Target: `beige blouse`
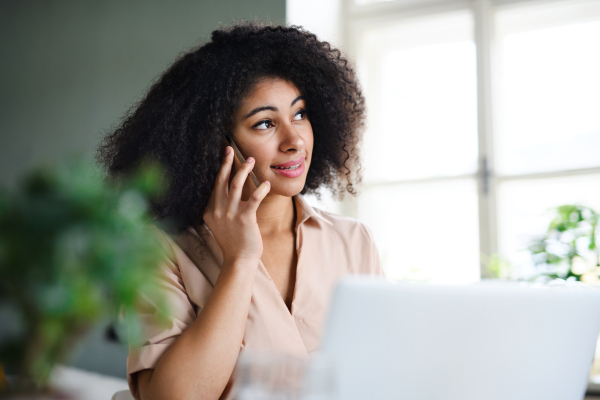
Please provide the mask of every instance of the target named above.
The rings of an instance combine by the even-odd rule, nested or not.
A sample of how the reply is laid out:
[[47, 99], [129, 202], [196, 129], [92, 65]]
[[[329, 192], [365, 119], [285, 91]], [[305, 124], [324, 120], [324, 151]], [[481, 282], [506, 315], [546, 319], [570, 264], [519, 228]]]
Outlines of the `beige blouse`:
[[[256, 276], [243, 341], [240, 348], [269, 350], [304, 356], [317, 350], [332, 291], [338, 278], [347, 274], [383, 274], [380, 266], [378, 253], [369, 229], [354, 219], [325, 212], [312, 207], [299, 195], [294, 197], [297, 212], [296, 231], [297, 273], [291, 311], [287, 307], [276, 286], [261, 261]], [[192, 323], [202, 310], [217, 280], [222, 264], [222, 251], [205, 225], [197, 230], [190, 228], [174, 238], [163, 234], [166, 256], [161, 274], [172, 316], [172, 325], [167, 329], [156, 323], [152, 307], [145, 307], [141, 317], [143, 322], [144, 346], [131, 348], [127, 361], [129, 387], [134, 397], [140, 399], [134, 373], [142, 370], [155, 368], [160, 358], [184, 330]], [[221, 397], [226, 399], [231, 383]]]

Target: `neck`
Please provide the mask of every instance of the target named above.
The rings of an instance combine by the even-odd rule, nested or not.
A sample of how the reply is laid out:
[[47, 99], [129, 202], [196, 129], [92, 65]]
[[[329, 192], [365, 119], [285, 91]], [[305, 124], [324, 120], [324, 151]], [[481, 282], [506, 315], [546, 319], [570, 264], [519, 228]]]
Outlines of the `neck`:
[[269, 236], [292, 232], [295, 230], [295, 220], [293, 199], [289, 197], [277, 195], [267, 195], [262, 201], [257, 211], [257, 222], [262, 235]]

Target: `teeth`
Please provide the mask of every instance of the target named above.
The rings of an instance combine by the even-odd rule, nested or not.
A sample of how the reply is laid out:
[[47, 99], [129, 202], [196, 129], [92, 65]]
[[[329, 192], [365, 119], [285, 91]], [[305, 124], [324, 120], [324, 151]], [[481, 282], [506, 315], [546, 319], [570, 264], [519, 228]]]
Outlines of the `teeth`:
[[277, 169], [288, 170], [293, 170], [298, 168], [301, 164], [298, 164], [293, 166], [287, 167], [273, 167]]

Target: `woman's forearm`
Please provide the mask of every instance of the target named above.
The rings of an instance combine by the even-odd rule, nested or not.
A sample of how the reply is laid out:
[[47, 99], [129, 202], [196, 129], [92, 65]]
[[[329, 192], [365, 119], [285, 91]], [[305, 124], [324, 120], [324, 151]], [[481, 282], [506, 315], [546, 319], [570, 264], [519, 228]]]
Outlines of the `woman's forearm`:
[[140, 371], [138, 381], [141, 396], [143, 400], [178, 399], [218, 399], [230, 378], [237, 360], [243, 338], [257, 268], [259, 260], [238, 259], [232, 262], [224, 264], [213, 290], [200, 314], [196, 319], [169, 348], [160, 360], [154, 370]]

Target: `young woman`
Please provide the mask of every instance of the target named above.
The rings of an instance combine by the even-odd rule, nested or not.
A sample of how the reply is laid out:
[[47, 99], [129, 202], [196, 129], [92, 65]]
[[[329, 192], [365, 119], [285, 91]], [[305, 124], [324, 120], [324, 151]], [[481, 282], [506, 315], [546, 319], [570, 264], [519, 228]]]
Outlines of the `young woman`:
[[[167, 328], [156, 323], [152, 299], [148, 299], [140, 311], [144, 320], [145, 345], [131, 349], [128, 361], [128, 376], [132, 393], [138, 399], [213, 399], [229, 397], [232, 372], [242, 349], [269, 349], [303, 356], [317, 350], [330, 295], [336, 280], [347, 273], [381, 274], [377, 251], [369, 230], [358, 221], [317, 210], [308, 205], [300, 195], [325, 187], [342, 196], [345, 191], [355, 194], [354, 184], [360, 179], [357, 147], [364, 123], [364, 100], [352, 68], [339, 51], [300, 28], [245, 23], [212, 32], [211, 41], [183, 55], [166, 71], [114, 132], [107, 136], [99, 151], [99, 159], [113, 178], [133, 171], [142, 160], [152, 159], [164, 165], [170, 185], [166, 195], [152, 204], [154, 217], [177, 222], [175, 232], [161, 233], [166, 253], [161, 277], [171, 310], [171, 324]], [[226, 134], [232, 138], [247, 159], [241, 165], [230, 146], [223, 145]], [[248, 177], [252, 170], [260, 183], [257, 189]]]

